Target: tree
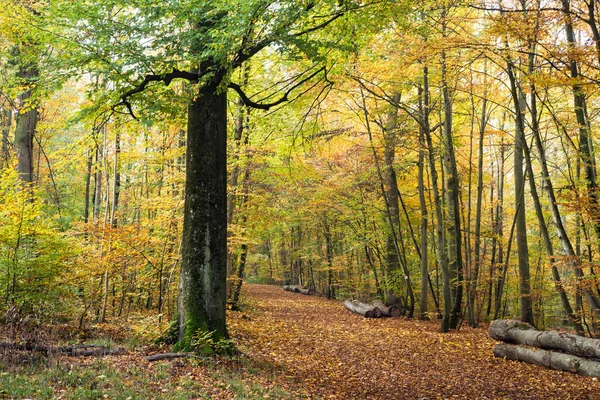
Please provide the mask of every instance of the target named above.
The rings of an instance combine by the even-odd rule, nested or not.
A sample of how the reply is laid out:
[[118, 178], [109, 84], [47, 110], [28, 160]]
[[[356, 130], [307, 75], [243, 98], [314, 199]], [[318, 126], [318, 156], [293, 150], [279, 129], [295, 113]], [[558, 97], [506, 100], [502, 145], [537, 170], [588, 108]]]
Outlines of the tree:
[[[318, 63], [319, 42], [311, 38], [312, 34], [330, 25], [356, 6], [342, 2], [307, 2], [285, 1], [273, 6], [268, 2], [257, 0], [231, 4], [214, 1], [180, 6], [165, 5], [156, 12], [154, 2], [141, 2], [138, 13], [147, 15], [151, 25], [164, 29], [165, 15], [175, 19], [183, 31], [169, 34], [180, 34], [178, 43], [189, 61], [187, 70], [178, 70], [176, 60], [158, 64], [165, 71], [171, 66], [170, 72], [146, 75], [140, 84], [122, 94], [118, 106], [123, 106], [134, 116], [132, 97], [146, 90], [152, 82], [163, 82], [168, 86], [174, 79], [183, 79], [198, 85], [188, 109], [185, 200], [179, 299], [178, 304], [179, 348], [188, 349], [197, 330], [209, 332], [215, 340], [227, 338], [225, 318], [226, 292], [227, 228], [227, 172], [226, 167], [227, 87], [235, 90], [247, 106], [267, 110], [288, 101], [293, 91], [308, 82], [314, 83], [317, 77], [325, 78], [326, 68], [315, 64], [288, 81], [280, 98], [268, 103], [259, 103], [250, 99], [239, 85], [231, 82], [231, 73], [245, 62], [270, 46], [277, 44], [279, 52], [314, 57]], [[184, 24], [180, 19], [188, 17]]]

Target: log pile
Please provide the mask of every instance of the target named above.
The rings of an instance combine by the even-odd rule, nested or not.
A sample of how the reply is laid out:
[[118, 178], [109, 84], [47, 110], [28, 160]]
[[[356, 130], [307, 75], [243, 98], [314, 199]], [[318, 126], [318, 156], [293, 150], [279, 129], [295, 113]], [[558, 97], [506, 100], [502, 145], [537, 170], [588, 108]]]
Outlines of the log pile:
[[352, 312], [359, 314], [367, 318], [396, 317], [401, 316], [401, 310], [396, 306], [392, 306], [388, 307], [384, 305], [381, 301], [377, 300], [373, 301], [372, 304], [363, 303], [357, 300], [353, 300], [347, 299], [344, 303], [345, 308]]
[[493, 350], [495, 356], [497, 357], [526, 362], [558, 370], [571, 372], [586, 376], [600, 377], [600, 340], [578, 336], [566, 332], [550, 331], [538, 331], [530, 325], [516, 320], [497, 320], [490, 323], [489, 333], [493, 339], [505, 342], [495, 346]]
[[289, 291], [295, 293], [300, 293], [305, 295], [309, 295], [312, 294], [310, 290], [310, 289], [297, 285], [286, 285], [282, 287], [285, 291]]

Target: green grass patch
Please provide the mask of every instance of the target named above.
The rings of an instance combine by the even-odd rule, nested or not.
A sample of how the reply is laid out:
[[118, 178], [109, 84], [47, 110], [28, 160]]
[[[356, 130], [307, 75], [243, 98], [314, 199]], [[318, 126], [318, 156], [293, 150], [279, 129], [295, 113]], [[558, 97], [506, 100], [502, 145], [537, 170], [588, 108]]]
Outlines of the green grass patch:
[[115, 358], [97, 359], [88, 364], [72, 364], [61, 358], [33, 362], [17, 366], [0, 362], [0, 398], [24, 398], [47, 399], [61, 398], [68, 399], [97, 399], [101, 398], [120, 399], [178, 399], [218, 398], [255, 399], [269, 398], [274, 399], [288, 399], [293, 397], [285, 390], [270, 385], [266, 386], [254, 381], [256, 375], [250, 374], [240, 365], [234, 369], [209, 365], [201, 368], [202, 373], [198, 375], [197, 363], [192, 361], [185, 363], [179, 361], [154, 363], [150, 369], [141, 356], [138, 365], [136, 360], [129, 359], [128, 364], [120, 363], [113, 365]]

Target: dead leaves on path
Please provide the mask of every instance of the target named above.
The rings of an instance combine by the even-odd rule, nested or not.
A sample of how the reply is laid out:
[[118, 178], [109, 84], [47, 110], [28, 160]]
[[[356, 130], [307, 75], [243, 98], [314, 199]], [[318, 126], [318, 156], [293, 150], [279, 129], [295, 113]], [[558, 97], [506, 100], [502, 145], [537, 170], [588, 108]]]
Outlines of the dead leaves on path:
[[441, 398], [492, 399], [500, 398], [589, 399], [600, 398], [600, 383], [595, 380], [526, 364], [496, 359], [491, 352], [495, 342], [490, 339], [485, 329], [463, 328], [459, 333], [439, 334], [437, 321], [428, 322], [400, 319], [366, 319], [346, 311], [340, 302], [288, 293], [277, 287], [261, 285], [247, 285], [246, 292], [254, 305], [249, 318], [242, 318], [239, 313], [230, 315], [230, 332], [243, 351], [255, 362], [271, 368], [268, 373], [279, 387], [311, 397], [348, 399], [353, 398], [407, 399], [412, 398]]

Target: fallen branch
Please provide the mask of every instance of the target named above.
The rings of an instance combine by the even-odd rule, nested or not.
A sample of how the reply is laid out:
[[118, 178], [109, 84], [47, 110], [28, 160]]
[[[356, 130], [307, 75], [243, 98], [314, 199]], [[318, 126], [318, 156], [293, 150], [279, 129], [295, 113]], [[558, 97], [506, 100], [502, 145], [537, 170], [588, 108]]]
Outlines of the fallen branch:
[[495, 346], [493, 350], [495, 356], [512, 360], [521, 361], [547, 367], [553, 369], [575, 373], [586, 376], [596, 377], [600, 377], [600, 362], [594, 361], [568, 354], [547, 350], [536, 350], [520, 346], [503, 343]]
[[22, 343], [0, 342], [0, 348], [3, 348], [16, 351], [28, 351], [46, 353], [46, 354], [53, 353], [61, 353], [69, 356], [80, 357], [93, 356], [116, 355], [126, 353], [123, 348], [110, 349], [106, 346], [89, 344], [82, 344], [70, 346], [54, 347], [39, 345], [28, 343]]
[[146, 360], [150, 362], [156, 361], [173, 359], [180, 358], [191, 358], [203, 360], [208, 360], [211, 358], [207, 357], [201, 357], [193, 354], [185, 353], [160, 353], [162, 354], [157, 354], [149, 356], [146, 357]]

